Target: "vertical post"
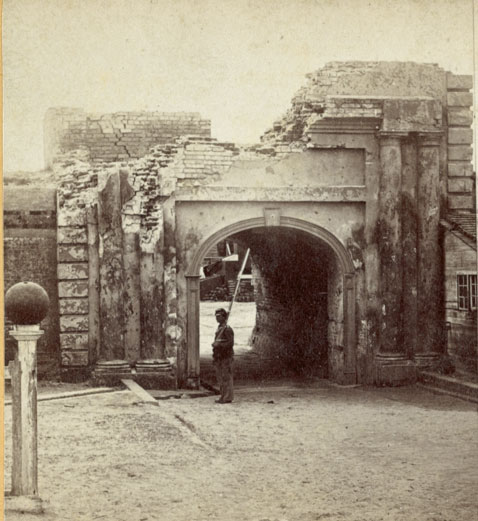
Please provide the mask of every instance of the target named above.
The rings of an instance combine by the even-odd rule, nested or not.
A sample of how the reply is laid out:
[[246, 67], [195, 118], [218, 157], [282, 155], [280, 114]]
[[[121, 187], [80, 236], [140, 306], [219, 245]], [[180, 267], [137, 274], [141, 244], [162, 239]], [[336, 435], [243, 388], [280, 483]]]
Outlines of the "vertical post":
[[89, 363], [94, 364], [98, 361], [99, 355], [100, 315], [99, 276], [99, 251], [98, 226], [97, 205], [87, 208], [87, 230], [88, 252], [88, 310], [89, 354]]
[[195, 388], [199, 386], [200, 365], [199, 352], [199, 302], [200, 280], [199, 276], [186, 276], [187, 288], [187, 383], [188, 387]]
[[386, 134], [381, 136], [380, 149], [380, 160], [381, 168], [379, 206], [379, 235], [380, 277], [381, 282], [382, 302], [381, 353], [402, 356], [401, 328], [402, 302], [402, 246], [400, 197], [401, 185], [401, 150], [400, 135]]
[[[140, 357], [140, 346], [141, 342], [140, 309], [141, 294], [140, 275], [140, 243], [139, 236], [140, 220], [139, 216], [134, 216], [128, 215], [124, 217], [123, 226], [129, 230], [125, 230], [123, 241], [124, 246], [123, 259], [125, 278], [125, 291], [124, 295], [125, 305], [125, 357], [128, 362], [134, 364]], [[125, 221], [129, 223], [128, 227], [125, 226]], [[130, 228], [135, 231], [129, 231]]]
[[10, 363], [12, 392], [12, 418], [13, 422], [12, 431], [13, 436], [12, 441], [13, 454], [12, 461], [12, 496], [38, 496], [37, 459], [37, 384], [36, 361], [36, 349], [37, 341], [44, 332], [39, 329], [39, 325], [17, 325], [10, 334], [17, 340], [18, 345], [14, 361]]
[[39, 323], [47, 316], [49, 305], [49, 297], [45, 290], [37, 284], [32, 282], [20, 282], [11, 287], [5, 295], [5, 314], [15, 325], [10, 334], [16, 339], [18, 344], [14, 361], [10, 362], [12, 393], [12, 447], [13, 451], [12, 464], [12, 490], [11, 495], [5, 495], [5, 509], [34, 513], [42, 513], [42, 505], [38, 493], [37, 464], [37, 384], [36, 351], [37, 341], [43, 333], [40, 329]]
[[401, 198], [402, 188], [402, 139], [408, 135], [400, 132], [381, 132], [380, 137], [380, 164], [381, 168], [378, 213], [378, 241], [381, 297], [380, 344], [379, 352], [376, 357], [376, 383], [380, 385], [398, 385], [415, 380], [415, 368], [406, 353], [403, 336], [403, 278], [403, 211]]
[[140, 280], [141, 302], [140, 306], [141, 328], [141, 341], [140, 358], [143, 360], [154, 359], [162, 359], [164, 356], [164, 347], [162, 321], [162, 274], [161, 257], [155, 245], [154, 252], [142, 251], [140, 259]]
[[355, 308], [355, 278], [354, 273], [345, 273], [343, 280], [343, 305], [344, 327], [344, 378], [344, 384], [348, 385], [357, 384], [357, 379], [356, 357]]
[[418, 366], [425, 367], [430, 365], [437, 361], [443, 352], [443, 328], [444, 324], [442, 291], [442, 259], [439, 232], [440, 210], [439, 151], [441, 132], [419, 134], [418, 141], [418, 286], [418, 318], [420, 325], [415, 359]]
[[178, 357], [177, 348], [178, 298], [176, 266], [177, 262], [176, 253], [176, 244], [175, 229], [176, 225], [175, 210], [175, 204], [172, 197], [163, 202], [163, 256], [164, 260], [163, 277], [163, 293], [164, 297], [163, 316], [163, 323], [165, 335], [165, 355], [169, 357]]
[[414, 140], [408, 139], [402, 145], [402, 181], [401, 200], [402, 222], [403, 268], [403, 321], [404, 325], [403, 332], [404, 352], [411, 359], [416, 349], [418, 329], [417, 308], [417, 218], [417, 155], [416, 144]]
[[100, 244], [99, 252], [100, 268], [100, 328], [101, 333], [100, 344], [100, 359], [105, 361], [120, 360], [125, 360], [124, 335], [124, 277], [123, 254], [123, 237], [121, 213], [120, 177], [118, 173], [112, 173], [107, 175], [105, 186], [98, 194], [98, 228]]

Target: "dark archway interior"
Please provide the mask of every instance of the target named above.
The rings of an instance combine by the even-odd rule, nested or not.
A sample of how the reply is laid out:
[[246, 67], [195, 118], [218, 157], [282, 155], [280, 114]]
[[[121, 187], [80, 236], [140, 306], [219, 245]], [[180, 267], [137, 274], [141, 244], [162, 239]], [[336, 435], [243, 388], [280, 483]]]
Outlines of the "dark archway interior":
[[282, 374], [294, 374], [326, 377], [328, 370], [328, 333], [330, 318], [334, 313], [328, 296], [331, 290], [331, 279], [337, 280], [337, 269], [335, 257], [329, 246], [312, 235], [302, 231], [278, 227], [248, 229], [230, 237], [251, 251], [254, 291], [256, 306], [256, 321], [252, 337], [253, 350], [260, 355], [271, 371], [276, 373], [278, 368]]

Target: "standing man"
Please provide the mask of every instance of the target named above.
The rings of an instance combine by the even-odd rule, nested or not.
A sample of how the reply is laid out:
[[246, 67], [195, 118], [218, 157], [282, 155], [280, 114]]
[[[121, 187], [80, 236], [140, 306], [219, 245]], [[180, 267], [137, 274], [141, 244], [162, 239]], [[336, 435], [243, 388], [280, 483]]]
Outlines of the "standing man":
[[213, 361], [216, 368], [217, 381], [219, 385], [221, 397], [216, 402], [221, 404], [233, 402], [233, 357], [234, 333], [232, 328], [227, 325], [228, 314], [225, 309], [220, 308], [215, 311], [215, 316], [219, 325], [215, 334], [215, 339], [212, 345], [213, 349]]

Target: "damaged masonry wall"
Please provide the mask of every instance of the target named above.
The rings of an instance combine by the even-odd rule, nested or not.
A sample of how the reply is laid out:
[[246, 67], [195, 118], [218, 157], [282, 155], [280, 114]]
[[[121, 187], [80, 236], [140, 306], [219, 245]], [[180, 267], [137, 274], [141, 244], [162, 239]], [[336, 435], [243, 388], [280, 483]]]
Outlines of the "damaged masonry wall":
[[[169, 172], [168, 167], [177, 154], [182, 142], [154, 148], [148, 155], [137, 159], [114, 161], [100, 161], [95, 149], [84, 148], [56, 156], [53, 168], [58, 184], [58, 270], [60, 306], [60, 338], [62, 367], [64, 372], [90, 366], [99, 360], [125, 359], [132, 363], [141, 358], [163, 358], [165, 346], [162, 310], [163, 300], [163, 282], [171, 290], [174, 286], [174, 244], [164, 250], [163, 201], [175, 189], [175, 165]], [[163, 129], [161, 140], [174, 141], [184, 131], [200, 135], [209, 133], [209, 123], [195, 115], [160, 114], [163, 121], [181, 121], [176, 127]], [[158, 121], [157, 114], [134, 115], [138, 126], [136, 134], [140, 134], [144, 121]], [[60, 123], [54, 121], [51, 116], [59, 111], [50, 111], [46, 124], [49, 129], [60, 126], [67, 111], [62, 109]], [[144, 144], [152, 137], [149, 126], [136, 140]], [[73, 147], [78, 135], [74, 134], [69, 143]], [[168, 333], [174, 335], [174, 319]], [[175, 289], [168, 294], [174, 302]], [[62, 126], [61, 136], [65, 139], [65, 130]], [[173, 280], [172, 286], [168, 280], [168, 274]]]
[[352, 114], [367, 117], [382, 117], [382, 100], [387, 97], [399, 97], [406, 98], [424, 96], [440, 101], [443, 112], [442, 117], [447, 128], [446, 143], [441, 152], [441, 183], [443, 200], [442, 211], [471, 211], [474, 207], [474, 177], [472, 163], [472, 113], [473, 99], [471, 91], [473, 84], [471, 76], [453, 74], [445, 71], [435, 64], [421, 64], [410, 62], [330, 62], [320, 69], [308, 75], [306, 84], [293, 97], [291, 107], [283, 117], [274, 122], [273, 126], [262, 135], [263, 143], [288, 143], [304, 139], [315, 122], [325, 117], [348, 117]]
[[[240, 150], [228, 143], [219, 143], [208, 138], [179, 138], [174, 144], [156, 146], [144, 157], [137, 160], [106, 163], [90, 163], [87, 151], [58, 156], [53, 168], [59, 181], [58, 196], [58, 268], [61, 311], [61, 347], [63, 367], [85, 367], [99, 360], [123, 358], [134, 364], [137, 360], [176, 355], [176, 341], [185, 331], [176, 325], [176, 279], [175, 208], [171, 196], [177, 190], [200, 186], [208, 180], [216, 179], [231, 166]], [[116, 211], [121, 212], [121, 218], [102, 227], [101, 222]], [[104, 296], [114, 287], [114, 295]], [[111, 318], [111, 327], [104, 327]], [[117, 234], [120, 225], [122, 234]], [[101, 267], [107, 268], [102, 274]]]
[[[294, 98], [291, 110], [264, 135], [262, 144], [244, 149], [209, 138], [209, 124], [196, 115], [187, 115], [176, 127], [176, 134], [160, 123], [174, 120], [165, 115], [132, 113], [131, 122], [124, 113], [113, 126], [113, 135], [100, 125], [100, 121], [117, 121], [112, 115], [87, 116], [62, 109], [56, 121], [53, 110], [47, 118], [47, 158], [55, 158], [53, 165], [58, 185], [58, 264], [62, 368], [66, 370], [91, 367], [98, 360], [125, 360], [129, 362], [176, 356], [181, 382], [197, 373], [187, 334], [192, 313], [187, 310], [186, 274], [199, 247], [211, 234], [240, 220], [262, 216], [266, 207], [278, 208], [281, 215], [300, 218], [334, 234], [355, 268], [346, 281], [342, 268], [330, 261], [329, 282], [338, 296], [328, 302], [330, 335], [334, 336], [333, 376], [338, 382], [346, 364], [353, 364], [356, 381], [402, 382], [410, 378], [412, 360], [435, 360], [443, 350], [441, 338], [442, 310], [440, 305], [441, 255], [438, 233], [438, 216], [445, 211], [470, 211], [473, 177], [470, 166], [471, 136], [469, 78], [451, 75], [434, 65], [359, 62], [330, 64], [310, 76], [308, 85]], [[411, 320], [406, 338], [401, 335], [403, 320]], [[345, 326], [354, 309], [356, 325]], [[353, 358], [344, 351], [344, 345], [354, 346]], [[267, 330], [267, 314], [261, 315], [261, 325]], [[435, 310], [428, 310], [430, 298], [438, 303]], [[425, 326], [418, 332], [417, 315]], [[356, 301], [342, 299], [354, 293]]]

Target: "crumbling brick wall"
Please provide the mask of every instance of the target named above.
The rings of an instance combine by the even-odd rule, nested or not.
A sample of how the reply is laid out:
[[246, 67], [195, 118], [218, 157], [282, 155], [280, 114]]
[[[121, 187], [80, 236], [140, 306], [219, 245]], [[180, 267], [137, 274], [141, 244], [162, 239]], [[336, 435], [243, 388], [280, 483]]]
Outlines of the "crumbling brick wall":
[[365, 97], [360, 107], [355, 107], [353, 101], [341, 103], [341, 110], [338, 111], [341, 116], [357, 116], [357, 109], [366, 111], [364, 115], [380, 116], [379, 107], [366, 105], [374, 104], [365, 98], [394, 96], [408, 97], [417, 96], [427, 96], [442, 101], [446, 101], [446, 79], [445, 72], [435, 64], [418, 64], [411, 62], [375, 62], [357, 61], [355, 62], [329, 62], [323, 67], [307, 75], [307, 82], [292, 98], [291, 107], [282, 118], [275, 121], [272, 128], [266, 131], [262, 137], [262, 141], [268, 143], [279, 142], [289, 142], [303, 138], [311, 123], [324, 114], [330, 98], [347, 96], [354, 97]]
[[[91, 327], [98, 327], [87, 320], [99, 298], [101, 280], [97, 274], [96, 282], [92, 283], [92, 263], [100, 263], [106, 243], [99, 230], [99, 221], [91, 223], [92, 210], [97, 207], [100, 193], [110, 176], [121, 176], [131, 193], [121, 208], [124, 255], [120, 263], [124, 279], [124, 289], [119, 290], [122, 295], [124, 312], [117, 319], [118, 328], [122, 330], [128, 360], [133, 363], [144, 355], [145, 346], [154, 341], [162, 356], [174, 356], [177, 335], [185, 333], [176, 323], [176, 289], [175, 224], [173, 194], [178, 191], [199, 188], [221, 180], [235, 162], [247, 158], [262, 158], [264, 153], [271, 154], [277, 161], [292, 151], [290, 145], [279, 145], [273, 149], [258, 146], [243, 151], [231, 143], [217, 141], [207, 136], [178, 137], [170, 143], [156, 144], [141, 158], [125, 158], [104, 162], [92, 161], [88, 150], [78, 150], [57, 156], [53, 166], [58, 185], [58, 268], [62, 365], [65, 370], [78, 370], [94, 363], [99, 357], [99, 337], [104, 331], [92, 334]], [[95, 255], [94, 238], [90, 237], [92, 227], [96, 227], [97, 241], [96, 248], [99, 253]], [[154, 323], [158, 331], [153, 333], [148, 325]], [[96, 300], [91, 301], [92, 293], [96, 293]]]
[[54, 159], [57, 155], [83, 148], [87, 150], [91, 161], [115, 161], [132, 158], [138, 158], [147, 154], [150, 148], [158, 144], [171, 143], [179, 136], [186, 135], [210, 136], [210, 120], [202, 119], [198, 113], [133, 112], [120, 112], [109, 114], [87, 114], [82, 109], [60, 108], [52, 108], [47, 111], [44, 122], [45, 162], [48, 167], [52, 165]]
[[[99, 312], [100, 277], [98, 273], [104, 248], [108, 248], [108, 238], [102, 236], [97, 213], [99, 194], [111, 176], [119, 175], [131, 192], [122, 209], [121, 235], [125, 252], [129, 247], [126, 242], [138, 235], [138, 250], [123, 255], [121, 271], [125, 277], [124, 298], [124, 316], [118, 317], [118, 327], [122, 332], [124, 342], [131, 344], [128, 359], [133, 362], [140, 357], [139, 342], [147, 344], [150, 336], [137, 322], [155, 322], [160, 329], [162, 318], [148, 315], [159, 306], [157, 302], [145, 302], [149, 297], [162, 300], [162, 294], [156, 292], [154, 284], [149, 284], [146, 267], [141, 272], [144, 291], [136, 295], [128, 294], [136, 289], [138, 273], [130, 273], [132, 267], [126, 264], [143, 255], [157, 256], [157, 249], [163, 242], [163, 201], [174, 191], [178, 177], [185, 183], [195, 182], [195, 158], [190, 159], [186, 154], [194, 154], [193, 150], [184, 151], [190, 142], [194, 148], [195, 138], [210, 143], [210, 122], [195, 114], [130, 113], [93, 117], [74, 110], [54, 109], [47, 114], [45, 132], [47, 137], [46, 156], [55, 158], [53, 165], [58, 186], [58, 277], [60, 304], [60, 335], [62, 367], [68, 372], [77, 372], [101, 358], [98, 319], [92, 320], [91, 315]], [[163, 268], [171, 270], [174, 265], [174, 244], [172, 256]], [[180, 134], [193, 134], [187, 138], [180, 138]], [[126, 154], [121, 147], [129, 149]]]

